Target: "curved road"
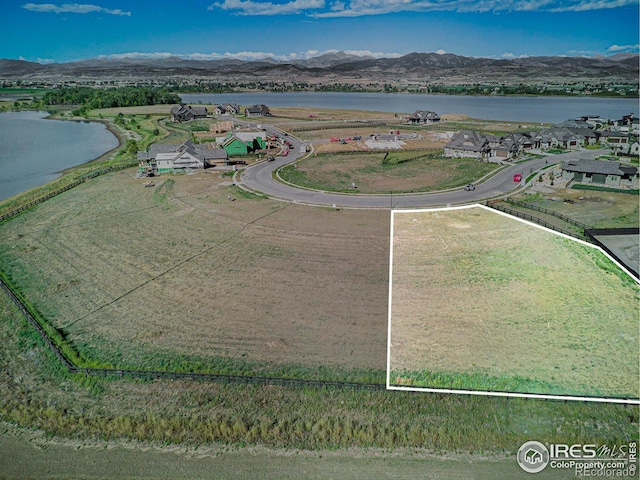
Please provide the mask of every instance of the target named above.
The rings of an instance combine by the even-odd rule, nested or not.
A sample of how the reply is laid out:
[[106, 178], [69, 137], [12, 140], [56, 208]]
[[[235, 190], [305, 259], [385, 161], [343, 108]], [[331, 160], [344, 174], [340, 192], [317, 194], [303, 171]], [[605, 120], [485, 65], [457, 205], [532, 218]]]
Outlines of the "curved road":
[[[584, 158], [592, 158], [606, 152], [605, 150], [584, 150], [535, 159], [519, 164], [510, 166], [483, 182], [476, 185], [475, 191], [465, 191], [461, 189], [430, 193], [404, 194], [342, 194], [303, 189], [281, 183], [272, 178], [272, 173], [277, 169], [298, 159], [303, 156], [306, 144], [291, 136], [284, 137], [293, 145], [290, 154], [286, 157], [277, 157], [275, 161], [259, 163], [248, 168], [241, 174], [238, 184], [252, 190], [273, 198], [304, 204], [356, 208], [407, 208], [428, 207], [475, 203], [502, 196], [517, 189], [520, 185], [513, 182], [513, 175], [520, 172], [525, 180], [530, 173], [543, 167], [550, 162], [555, 163], [571, 159]], [[268, 133], [283, 136], [283, 132], [270, 126], [266, 128]]]

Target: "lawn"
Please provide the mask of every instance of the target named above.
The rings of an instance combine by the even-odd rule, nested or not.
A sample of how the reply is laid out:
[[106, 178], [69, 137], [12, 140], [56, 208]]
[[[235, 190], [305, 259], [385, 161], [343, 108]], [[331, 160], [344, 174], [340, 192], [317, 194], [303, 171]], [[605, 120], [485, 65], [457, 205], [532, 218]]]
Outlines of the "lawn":
[[[467, 159], [449, 159], [436, 155], [418, 151], [391, 153], [385, 158], [385, 153], [368, 153], [323, 155], [313, 156], [281, 169], [279, 174], [283, 180], [304, 187], [327, 191], [359, 193], [418, 192], [435, 191], [458, 187], [474, 182], [496, 169], [496, 165]], [[403, 159], [414, 157], [414, 160], [399, 162], [395, 157]], [[353, 182], [357, 185], [357, 190], [352, 187]]]
[[392, 384], [571, 395], [639, 397], [638, 370], [639, 345], [637, 308], [639, 297], [639, 286], [597, 250], [483, 209], [477, 208], [447, 211], [396, 213], [394, 218], [391, 358]]

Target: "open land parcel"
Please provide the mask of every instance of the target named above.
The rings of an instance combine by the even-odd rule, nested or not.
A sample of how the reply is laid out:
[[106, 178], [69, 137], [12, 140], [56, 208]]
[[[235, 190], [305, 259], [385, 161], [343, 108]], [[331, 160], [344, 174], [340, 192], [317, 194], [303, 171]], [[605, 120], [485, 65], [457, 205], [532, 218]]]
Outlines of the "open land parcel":
[[445, 211], [395, 212], [394, 226], [391, 326], [391, 382], [395, 384], [476, 390], [571, 395], [638, 397], [638, 288], [635, 282], [597, 250], [539, 228], [478, 207]]
[[[240, 193], [218, 173], [165, 178], [148, 189], [128, 171], [95, 179], [5, 223], [2, 229], [2, 269], [48, 320], [57, 325], [88, 362], [145, 368], [187, 369], [381, 381], [385, 364], [389, 212], [335, 211], [283, 204]], [[108, 379], [79, 379], [42, 364], [41, 358], [56, 362], [9, 306], [3, 330], [6, 349], [3, 418], [58, 434], [201, 444], [220, 441], [318, 449], [355, 446], [408, 447], [452, 451], [510, 452], [533, 436], [559, 442], [597, 439], [612, 443], [635, 439], [638, 419], [636, 407], [626, 407], [407, 394], [395, 392], [348, 392], [248, 386], [195, 385], [188, 382], [144, 382]]]

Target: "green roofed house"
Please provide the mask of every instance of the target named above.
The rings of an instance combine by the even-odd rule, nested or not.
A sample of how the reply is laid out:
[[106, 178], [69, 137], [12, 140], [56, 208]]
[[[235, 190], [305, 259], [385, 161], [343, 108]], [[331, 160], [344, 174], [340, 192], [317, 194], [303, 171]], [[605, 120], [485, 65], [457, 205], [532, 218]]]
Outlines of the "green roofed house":
[[246, 155], [266, 148], [266, 134], [261, 131], [257, 132], [249, 131], [237, 131], [236, 133], [230, 134], [222, 145], [222, 148], [227, 152], [229, 156], [237, 156]]
[[245, 142], [234, 135], [230, 135], [227, 139], [222, 145], [222, 148], [226, 151], [229, 156], [238, 156], [247, 155], [249, 151], [249, 147]]

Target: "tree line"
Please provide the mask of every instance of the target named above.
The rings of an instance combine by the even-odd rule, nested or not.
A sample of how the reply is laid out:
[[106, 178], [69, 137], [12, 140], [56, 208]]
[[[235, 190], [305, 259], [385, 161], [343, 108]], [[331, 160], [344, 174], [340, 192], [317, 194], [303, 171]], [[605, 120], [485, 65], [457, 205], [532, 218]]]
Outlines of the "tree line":
[[66, 87], [47, 92], [40, 100], [43, 106], [60, 105], [78, 105], [88, 109], [140, 106], [159, 104], [171, 104], [180, 103], [180, 97], [175, 93], [164, 87], [134, 86], [100, 89], [88, 87]]

